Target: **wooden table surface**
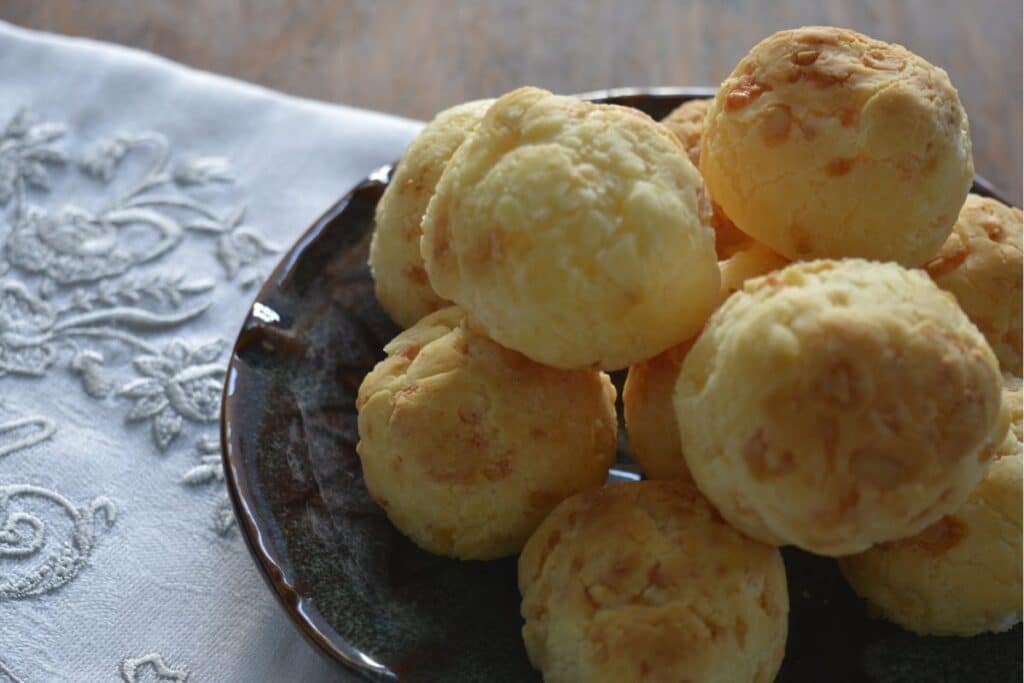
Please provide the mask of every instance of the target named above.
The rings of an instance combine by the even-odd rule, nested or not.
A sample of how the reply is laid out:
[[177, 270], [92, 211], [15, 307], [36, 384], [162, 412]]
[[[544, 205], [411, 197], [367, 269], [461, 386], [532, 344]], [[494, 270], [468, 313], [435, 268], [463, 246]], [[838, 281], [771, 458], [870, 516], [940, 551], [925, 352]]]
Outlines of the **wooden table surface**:
[[564, 93], [627, 85], [718, 84], [754, 42], [776, 30], [803, 24], [829, 24], [854, 28], [877, 38], [899, 42], [948, 71], [970, 117], [977, 171], [994, 182], [1012, 201], [1021, 202], [1022, 60], [1022, 14], [1020, 0], [876, 0], [828, 0], [685, 2], [566, 0], [457, 1], [452, 0], [316, 2], [312, 1], [214, 0], [162, 2], [135, 0], [18, 0], [0, 4], [0, 18], [24, 26], [101, 39], [142, 48], [199, 68], [223, 73], [299, 95], [421, 118], [458, 102], [498, 94], [519, 85], [534, 84]]

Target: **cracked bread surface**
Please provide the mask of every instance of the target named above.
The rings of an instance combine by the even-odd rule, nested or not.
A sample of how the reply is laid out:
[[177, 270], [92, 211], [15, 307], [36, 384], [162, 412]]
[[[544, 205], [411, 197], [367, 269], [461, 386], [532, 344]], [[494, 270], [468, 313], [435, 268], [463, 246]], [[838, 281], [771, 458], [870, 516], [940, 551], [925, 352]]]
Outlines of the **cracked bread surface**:
[[974, 177], [968, 119], [947, 74], [901, 46], [878, 41], [850, 30], [811, 26], [775, 33], [751, 49], [721, 86], [705, 118], [699, 166], [711, 196], [740, 229], [790, 259], [861, 257], [918, 266], [935, 254], [949, 234]]
[[981, 481], [961, 507], [914, 536], [878, 545], [863, 553], [840, 559], [840, 566], [851, 586], [887, 619], [921, 635], [968, 636], [990, 631], [1006, 631], [1022, 621], [1022, 516], [1021, 379], [1005, 375], [1003, 399], [1010, 411], [1011, 429]]
[[937, 287], [922, 271], [907, 270], [896, 264], [849, 260], [796, 262], [779, 271], [749, 280], [714, 313], [684, 361], [673, 396], [685, 459], [694, 480], [726, 519], [753, 538], [778, 545], [791, 544], [822, 555], [853, 554], [878, 543], [915, 534], [964, 503], [1005, 434], [1006, 421], [1001, 418], [1001, 374], [991, 349], [951, 296]]
[[516, 553], [550, 510], [565, 497], [602, 484], [616, 452], [615, 390], [606, 374], [593, 370], [566, 371], [542, 366], [467, 329], [462, 309], [450, 307], [429, 315], [385, 346], [386, 357], [364, 379], [357, 398], [359, 441], [357, 447], [367, 488], [395, 526], [418, 545], [432, 553], [465, 559], [490, 559]]
[[723, 521], [693, 485], [680, 481], [644, 481], [610, 485], [580, 494], [560, 504], [531, 537], [519, 559], [518, 574], [522, 597], [523, 635], [530, 659], [549, 683], [706, 680], [766, 682], [774, 680], [785, 650], [789, 604], [784, 566], [778, 550], [745, 537]]
[[420, 251], [421, 222], [438, 180], [451, 157], [477, 125], [494, 100], [479, 100], [461, 104], [438, 113], [408, 145], [375, 210], [375, 228], [370, 247], [369, 263], [374, 279], [376, 296], [391, 318], [403, 328], [408, 328], [424, 316], [451, 304], [435, 293], [429, 281]]
[[982, 332], [997, 356], [1004, 371], [1020, 376], [1022, 369], [1022, 285], [1024, 266], [1022, 255], [1022, 213], [1019, 208], [1009, 207], [994, 199], [971, 194], [964, 203], [952, 233], [937, 254], [925, 265], [925, 269], [940, 287], [954, 294], [961, 307]]
[[498, 342], [553, 367], [619, 369], [654, 355], [695, 334], [713, 308], [719, 285], [713, 232], [701, 222], [698, 207], [701, 178], [672, 133], [640, 111], [623, 107], [594, 104], [532, 88], [523, 88], [502, 96], [488, 111], [471, 139], [458, 150], [443, 174], [426, 213], [421, 249], [430, 279], [438, 293], [464, 307], [476, 327]]

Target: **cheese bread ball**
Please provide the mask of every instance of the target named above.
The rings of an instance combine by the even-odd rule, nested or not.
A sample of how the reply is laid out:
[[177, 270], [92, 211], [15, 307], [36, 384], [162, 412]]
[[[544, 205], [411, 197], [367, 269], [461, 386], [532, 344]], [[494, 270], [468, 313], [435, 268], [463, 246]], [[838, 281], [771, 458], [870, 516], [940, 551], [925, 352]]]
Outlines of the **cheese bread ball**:
[[648, 479], [683, 479], [692, 481], [683, 456], [672, 395], [683, 360], [692, 344], [692, 339], [674, 347], [653, 358], [630, 366], [622, 392], [625, 425], [628, 434], [631, 453]]
[[1014, 413], [1014, 428], [981, 481], [962, 507], [912, 537], [877, 545], [863, 553], [840, 559], [840, 567], [855, 591], [869, 601], [885, 618], [919, 634], [969, 636], [988, 631], [1002, 632], [1021, 622], [1022, 590], [1022, 461], [1020, 450], [1021, 410], [1020, 380], [1013, 377], [1011, 386], [1004, 389], [1004, 400]]
[[1004, 407], [1007, 411], [1010, 425], [1005, 439], [997, 452], [997, 457], [1014, 456], [1024, 456], [1024, 435], [1022, 431], [1024, 406], [1022, 406], [1022, 381], [1020, 377], [1003, 373], [1003, 401]]
[[[631, 365], [623, 389], [624, 416], [632, 453], [646, 477], [653, 479], [691, 478], [683, 457], [672, 396], [682, 363], [694, 340], [691, 339], [666, 351], [651, 359]], [[740, 288], [747, 279], [768, 273], [786, 265], [787, 261], [762, 245], [747, 239], [744, 249], [737, 251], [727, 260], [720, 262], [721, 276], [721, 301]]]
[[559, 505], [530, 539], [519, 559], [518, 574], [522, 596], [523, 636], [532, 665], [541, 670], [547, 683], [594, 683], [706, 681], [772, 681], [781, 665], [786, 641], [789, 603], [784, 565], [777, 549], [746, 538], [727, 524], [691, 484], [680, 481], [645, 481], [611, 485], [575, 496]]
[[716, 257], [721, 261], [729, 258], [738, 251], [746, 248], [755, 242], [750, 236], [740, 230], [736, 226], [725, 214], [719, 206], [709, 199], [705, 190], [703, 199], [701, 203], [701, 215], [706, 224], [713, 230], [715, 237], [715, 245]]
[[739, 245], [728, 258], [719, 262], [721, 275], [720, 298], [723, 302], [734, 293], [742, 288], [747, 280], [782, 268], [789, 264], [788, 260], [773, 251], [765, 245], [748, 238], [745, 242]]
[[698, 210], [699, 174], [687, 158], [675, 136], [641, 112], [629, 108], [594, 104], [532, 88], [523, 88], [502, 96], [488, 111], [473, 136], [458, 150], [443, 174], [424, 220], [422, 250], [429, 276], [437, 292], [466, 308], [475, 326], [500, 343], [551, 367], [618, 369], [654, 355], [695, 334], [713, 308], [719, 285], [713, 234], [700, 220]]
[[606, 375], [594, 370], [564, 371], [542, 366], [465, 328], [461, 309], [451, 307], [429, 315], [385, 346], [386, 357], [364, 379], [357, 398], [359, 441], [357, 448], [368, 490], [400, 531], [431, 553], [459, 558], [484, 560], [514, 554], [553, 507], [568, 496], [603, 483], [616, 449], [615, 389]]
[[949, 234], [974, 176], [967, 116], [946, 73], [901, 46], [878, 41], [852, 31], [828, 27], [805, 27], [776, 33], [756, 45], [721, 86], [707, 113], [701, 151], [701, 171], [711, 195], [740, 229], [790, 259], [861, 257], [918, 266], [935, 254]]
[[[690, 160], [695, 166], [699, 166], [700, 148], [704, 125], [704, 117], [711, 100], [703, 98], [686, 101], [661, 120], [663, 124], [673, 132], [681, 142]], [[715, 231], [715, 246], [718, 259], [727, 258], [741, 245], [749, 241], [749, 237], [737, 228], [716, 203], [707, 198], [705, 193], [701, 207], [705, 222]]]
[[896, 264], [853, 260], [797, 262], [777, 272], [750, 280], [714, 313], [684, 362], [673, 394], [683, 451], [694, 481], [728, 521], [752, 537], [773, 544], [792, 544], [821, 555], [857, 553], [876, 543], [912, 535], [964, 503], [1006, 432], [1000, 418], [1001, 375], [991, 348], [948, 293], [940, 291], [922, 271], [908, 271]]
[[435, 293], [428, 279], [420, 252], [421, 221], [438, 180], [452, 155], [476, 126], [493, 100], [481, 100], [458, 105], [439, 113], [408, 146], [376, 208], [374, 234], [371, 242], [369, 262], [374, 278], [377, 298], [394, 321], [404, 328], [409, 327], [425, 315], [450, 304]]
[[699, 166], [701, 140], [703, 133], [704, 118], [711, 100], [707, 98], [687, 100], [668, 115], [660, 122], [676, 135], [694, 166]]
[[1022, 368], [1022, 271], [1024, 264], [1022, 257], [1022, 213], [1020, 209], [1009, 207], [993, 199], [971, 194], [967, 199], [951, 234], [937, 255], [924, 267], [940, 287], [953, 293], [962, 308], [983, 333], [999, 359], [1004, 370], [1020, 375]]

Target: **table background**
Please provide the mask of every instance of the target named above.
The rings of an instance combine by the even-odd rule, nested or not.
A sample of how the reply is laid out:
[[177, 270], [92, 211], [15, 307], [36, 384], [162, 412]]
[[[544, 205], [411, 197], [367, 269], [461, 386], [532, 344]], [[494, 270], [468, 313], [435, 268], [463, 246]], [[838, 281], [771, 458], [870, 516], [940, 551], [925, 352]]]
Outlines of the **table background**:
[[960, 92], [971, 121], [977, 171], [991, 180], [1013, 201], [1021, 202], [1022, 10], [1020, 0], [939, 1], [799, 0], [784, 2], [663, 2], [571, 0], [559, 2], [419, 0], [413, 3], [374, 0], [345, 2], [237, 0], [160, 2], [146, 1], [37, 0], [0, 5], [0, 18], [29, 27], [101, 39], [142, 48], [199, 68], [223, 73], [294, 94], [420, 118], [461, 101], [500, 94], [519, 85], [534, 84], [564, 93], [627, 85], [698, 85], [719, 83], [748, 49], [765, 35], [782, 28], [817, 23], [851, 27], [878, 38], [898, 42], [947, 70]]

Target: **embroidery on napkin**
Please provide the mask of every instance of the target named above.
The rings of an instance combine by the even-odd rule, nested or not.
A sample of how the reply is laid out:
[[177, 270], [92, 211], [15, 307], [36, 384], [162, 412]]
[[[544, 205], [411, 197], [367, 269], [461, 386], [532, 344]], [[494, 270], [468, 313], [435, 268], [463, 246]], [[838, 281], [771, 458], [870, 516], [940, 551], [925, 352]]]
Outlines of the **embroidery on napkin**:
[[[61, 146], [68, 129], [57, 122], [36, 123], [27, 109], [20, 109], [0, 133], [0, 207], [8, 229], [0, 232], [0, 376], [43, 377], [63, 366], [80, 380], [85, 395], [97, 400], [113, 399], [130, 402], [127, 423], [148, 423], [156, 449], [166, 451], [190, 423], [209, 424], [218, 420], [224, 340], [189, 341], [179, 337], [161, 344], [152, 338], [182, 328], [207, 310], [218, 279], [160, 269], [160, 264], [188, 239], [209, 240], [225, 279], [247, 287], [261, 280], [263, 259], [279, 249], [245, 221], [245, 202], [215, 208], [216, 188], [234, 181], [230, 164], [223, 157], [199, 156], [175, 160], [168, 139], [158, 132], [122, 133], [93, 145], [84, 158], [75, 161]], [[51, 175], [58, 170], [100, 185], [93, 198], [104, 201], [98, 208], [85, 208], [61, 196], [44, 208], [29, 200], [55, 194]], [[216, 508], [214, 528], [224, 534], [232, 527], [230, 506], [224, 497]], [[187, 486], [223, 480], [223, 473], [209, 477], [190, 469], [182, 479]]]
[[11, 683], [26, 683], [20, 678], [15, 673], [7, 667], [1, 659], [0, 661], [0, 681], [8, 681]]
[[[95, 497], [85, 505], [77, 507], [65, 497], [51, 490], [29, 484], [0, 486], [0, 558], [12, 566], [11, 573], [0, 576], [0, 603], [13, 599], [20, 599], [50, 593], [74, 579], [88, 562], [96, 540], [96, 528], [109, 528], [116, 520], [116, 507], [113, 501], [103, 496]], [[17, 508], [23, 500], [34, 498], [51, 504], [70, 519], [72, 526], [69, 537], [48, 552], [47, 528], [47, 521], [35, 513]], [[41, 562], [34, 562], [27, 570], [17, 571], [13, 567], [16, 563], [41, 556]]]
[[[0, 418], [0, 458], [35, 445], [52, 437], [56, 430], [56, 422], [44, 416], [21, 416], [16, 413], [12, 416]], [[7, 406], [0, 400], [0, 414], [8, 412]]]
[[120, 671], [122, 679], [127, 683], [139, 683], [141, 672], [146, 669], [153, 670], [158, 680], [186, 682], [191, 673], [184, 669], [174, 669], [167, 665], [161, 655], [157, 653], [151, 653], [138, 658], [126, 658], [121, 662]]
[[160, 352], [139, 355], [134, 358], [133, 365], [140, 377], [125, 384], [118, 390], [118, 395], [132, 398], [135, 402], [127, 416], [128, 421], [151, 421], [153, 440], [162, 451], [181, 433], [184, 418], [196, 422], [213, 422], [217, 420], [223, 382], [224, 368], [217, 360], [226, 346], [225, 340], [218, 339], [196, 346], [180, 340], [173, 341]]
[[[191, 486], [198, 486], [211, 483], [224, 481], [224, 473], [219, 438], [215, 435], [206, 435], [197, 442], [196, 449], [200, 459], [200, 464], [193, 467], [186, 471], [182, 477], [182, 483]], [[213, 528], [221, 535], [226, 535], [235, 527], [236, 521], [229, 498], [225, 492], [217, 505], [214, 513]]]

